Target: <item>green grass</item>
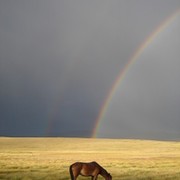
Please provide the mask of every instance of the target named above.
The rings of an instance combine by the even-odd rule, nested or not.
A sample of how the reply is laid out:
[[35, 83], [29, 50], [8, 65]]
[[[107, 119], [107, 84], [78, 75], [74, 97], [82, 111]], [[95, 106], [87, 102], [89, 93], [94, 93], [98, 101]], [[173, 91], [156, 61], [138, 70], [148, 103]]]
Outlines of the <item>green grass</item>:
[[[180, 142], [150, 141], [145, 140], [107, 139], [97, 139], [75, 138], [0, 138], [0, 179], [19, 180], [28, 180], [32, 179], [43, 180], [70, 180], [69, 171], [69, 165], [77, 161], [82, 161], [87, 162], [92, 161], [96, 161], [103, 166], [106, 170], [112, 174], [114, 180], [180, 180]], [[89, 179], [91, 178], [79, 177], [81, 180]], [[98, 179], [103, 179], [100, 175]]]

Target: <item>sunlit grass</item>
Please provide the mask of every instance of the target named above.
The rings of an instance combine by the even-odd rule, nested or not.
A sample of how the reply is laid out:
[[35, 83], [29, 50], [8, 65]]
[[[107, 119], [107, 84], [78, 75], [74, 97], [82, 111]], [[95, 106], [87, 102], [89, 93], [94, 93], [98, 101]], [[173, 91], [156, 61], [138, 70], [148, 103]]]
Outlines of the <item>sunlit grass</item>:
[[[96, 161], [102, 165], [106, 170], [112, 174], [114, 180], [158, 180], [180, 180], [180, 142], [166, 142], [156, 141], [134, 140], [100, 139], [67, 138], [0, 138], [0, 179], [6, 179], [17, 180], [22, 179], [27, 180], [31, 179], [62, 180], [70, 180], [69, 171], [69, 165], [77, 161], [83, 161], [87, 162], [92, 161]], [[83, 177], [79, 177], [79, 179], [90, 179]], [[100, 175], [98, 179], [102, 179]]]

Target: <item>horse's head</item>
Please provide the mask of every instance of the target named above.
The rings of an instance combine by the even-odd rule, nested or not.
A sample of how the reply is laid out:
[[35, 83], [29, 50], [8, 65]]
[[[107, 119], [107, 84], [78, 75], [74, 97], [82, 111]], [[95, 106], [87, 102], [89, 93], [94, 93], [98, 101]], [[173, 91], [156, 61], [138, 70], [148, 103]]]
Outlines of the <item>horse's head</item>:
[[108, 173], [108, 175], [107, 180], [112, 180], [112, 177], [110, 173]]

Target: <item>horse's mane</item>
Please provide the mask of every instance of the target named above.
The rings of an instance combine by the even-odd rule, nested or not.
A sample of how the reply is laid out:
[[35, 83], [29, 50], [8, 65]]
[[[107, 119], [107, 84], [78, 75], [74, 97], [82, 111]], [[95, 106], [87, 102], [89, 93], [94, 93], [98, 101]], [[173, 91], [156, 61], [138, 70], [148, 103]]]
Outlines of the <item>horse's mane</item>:
[[107, 173], [108, 175], [108, 172], [100, 165], [95, 161], [91, 162], [93, 163], [100, 167], [101, 171], [101, 173]]

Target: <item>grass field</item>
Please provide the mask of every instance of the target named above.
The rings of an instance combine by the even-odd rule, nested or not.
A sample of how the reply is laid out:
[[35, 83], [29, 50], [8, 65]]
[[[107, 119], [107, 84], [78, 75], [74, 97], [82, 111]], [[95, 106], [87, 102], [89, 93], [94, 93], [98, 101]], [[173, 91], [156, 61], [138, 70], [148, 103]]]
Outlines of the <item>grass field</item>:
[[[180, 142], [169, 142], [140, 140], [104, 139], [68, 138], [2, 138], [0, 140], [0, 179], [18, 180], [22, 179], [27, 180], [33, 179], [42, 180], [70, 180], [69, 171], [69, 165], [77, 161], [82, 161], [87, 162], [92, 161], [96, 161], [103, 166], [106, 170], [112, 174], [114, 180], [180, 180]], [[79, 177], [79, 179], [89, 179], [91, 178]], [[98, 179], [102, 179], [100, 175]]]

